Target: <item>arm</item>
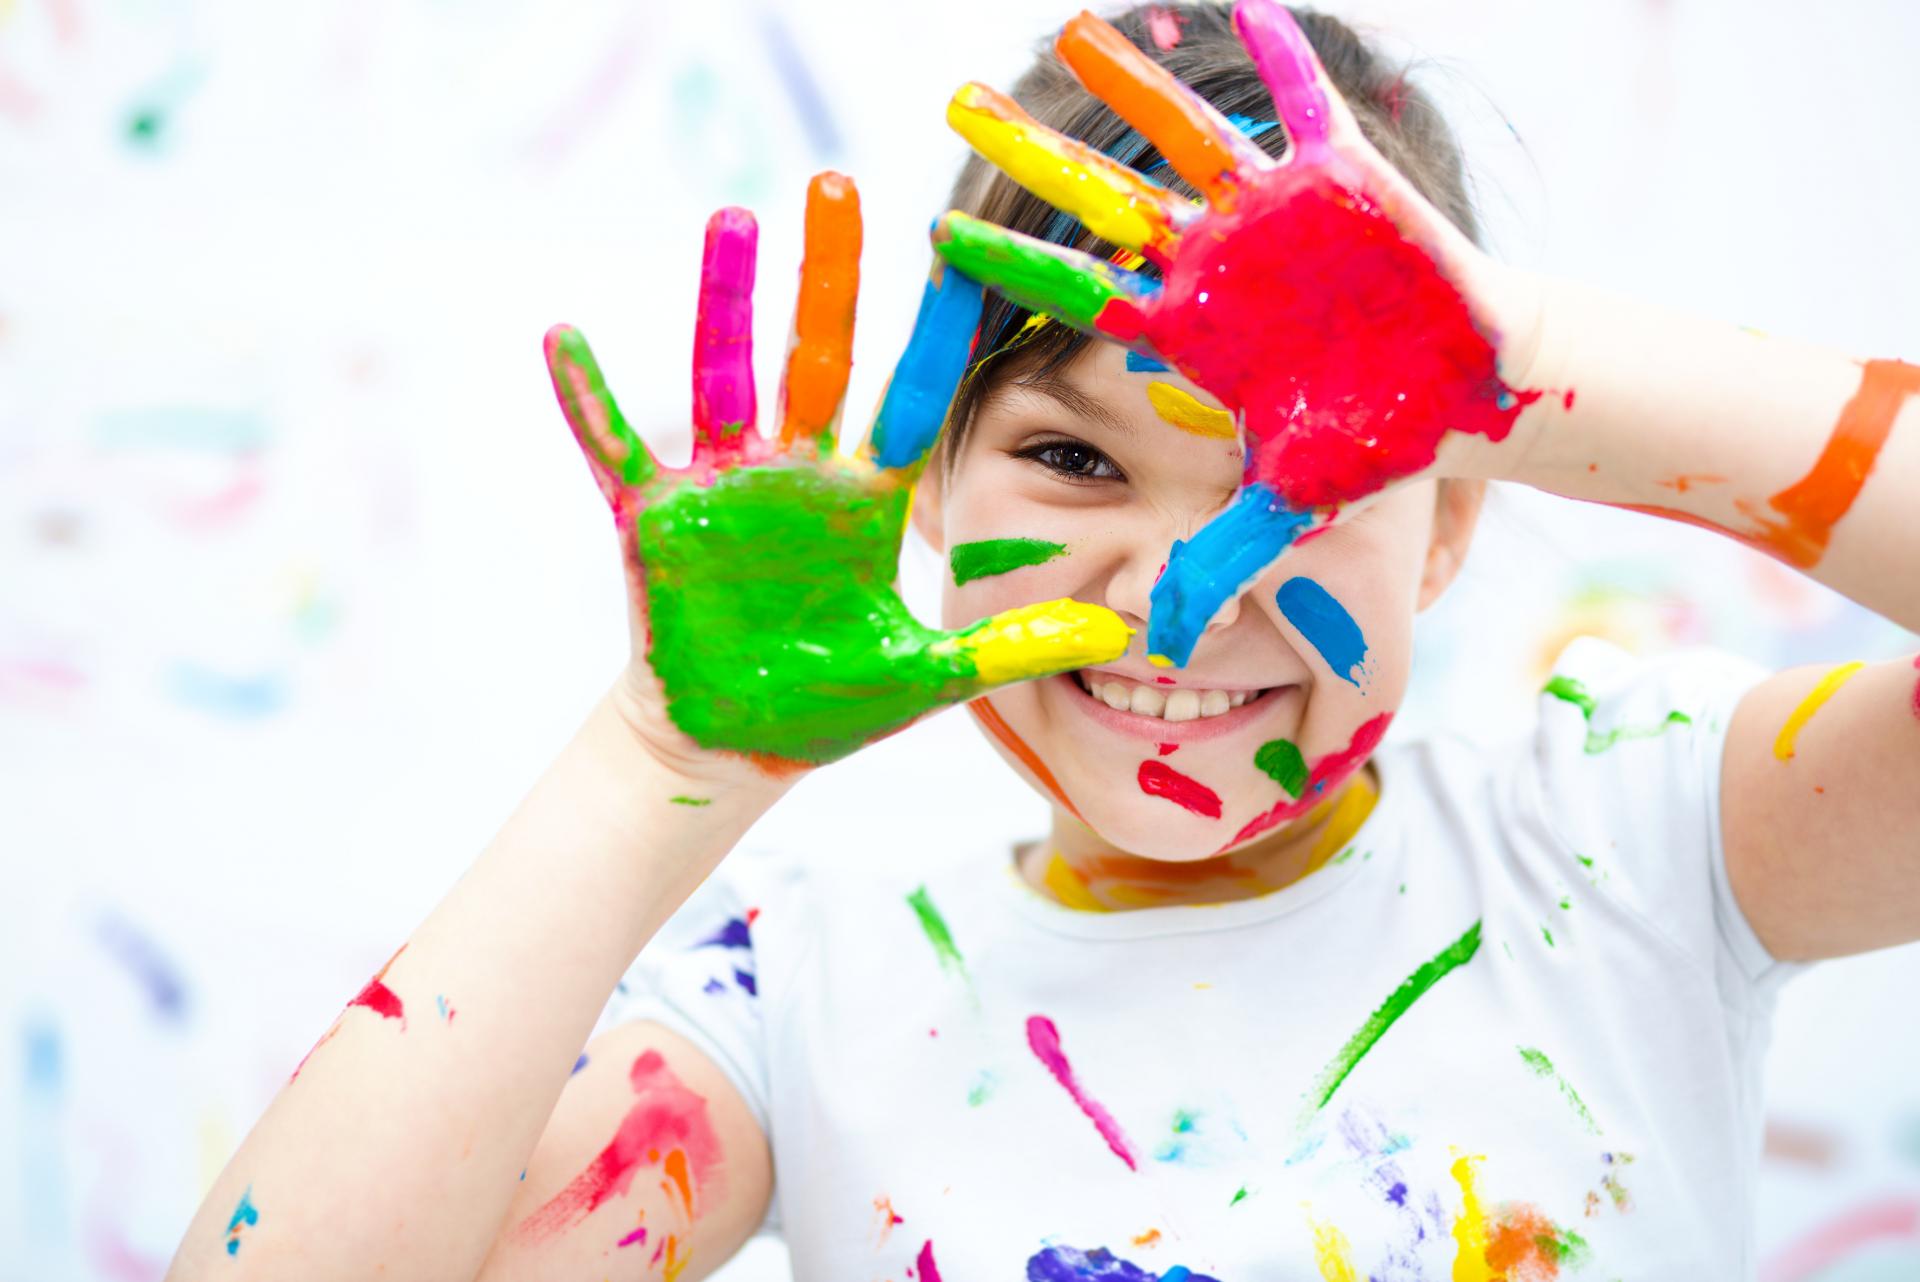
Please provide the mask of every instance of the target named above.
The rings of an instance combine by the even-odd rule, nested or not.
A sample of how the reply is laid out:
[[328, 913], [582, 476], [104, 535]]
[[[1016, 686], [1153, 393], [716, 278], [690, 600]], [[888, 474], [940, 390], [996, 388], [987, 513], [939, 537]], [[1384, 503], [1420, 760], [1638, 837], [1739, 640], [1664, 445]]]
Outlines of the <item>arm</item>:
[[[566, 1182], [555, 1167], [614, 1131], [618, 1074], [567, 1076], [614, 984], [643, 944], [780, 792], [779, 783], [688, 778], [658, 764], [611, 697], [603, 700], [492, 843], [380, 975], [380, 995], [350, 1005], [262, 1117], [218, 1180], [185, 1236], [169, 1278], [220, 1276], [281, 1279], [319, 1277], [473, 1278], [515, 1201]], [[719, 1109], [730, 1168], [742, 1171], [728, 1202], [699, 1229], [731, 1236], [764, 1208], [768, 1178], [742, 1104]], [[675, 1067], [711, 1099], [716, 1093], [713, 1070], [683, 1065], [676, 1047]], [[689, 794], [713, 797], [706, 807], [675, 806], [669, 798]], [[548, 1139], [541, 1138], [565, 1086], [569, 1096]], [[259, 1218], [229, 1224], [243, 1205]], [[441, 996], [455, 1013], [450, 1021], [437, 1012]]]
[[[863, 455], [843, 460], [831, 445], [849, 370], [861, 222], [851, 182], [829, 173], [810, 188], [799, 305], [777, 440], [757, 433], [750, 345], [756, 227], [746, 210], [723, 210], [709, 222], [694, 357], [694, 454], [686, 469], [665, 468], [623, 417], [581, 335], [563, 326], [547, 335], [547, 364], [564, 413], [613, 512], [625, 559], [635, 646], [625, 673], [493, 844], [320, 1042], [241, 1147], [190, 1227], [170, 1278], [435, 1278], [510, 1277], [581, 1276], [618, 1243], [571, 1232], [590, 1214], [644, 1221], [675, 1276], [689, 1251], [716, 1265], [756, 1224], [768, 1198], [766, 1143], [711, 1063], [657, 1027], [615, 1030], [571, 1086], [568, 1077], [596, 1016], [637, 952], [798, 773], [845, 755], [927, 713], [1007, 684], [1117, 657], [1130, 633], [1111, 611], [1066, 600], [1019, 608], [952, 634], [919, 625], [892, 589], [911, 490], [958, 383], [980, 298], [955, 272], [933, 282]], [[653, 1261], [652, 1249], [619, 1260], [627, 1273]]]

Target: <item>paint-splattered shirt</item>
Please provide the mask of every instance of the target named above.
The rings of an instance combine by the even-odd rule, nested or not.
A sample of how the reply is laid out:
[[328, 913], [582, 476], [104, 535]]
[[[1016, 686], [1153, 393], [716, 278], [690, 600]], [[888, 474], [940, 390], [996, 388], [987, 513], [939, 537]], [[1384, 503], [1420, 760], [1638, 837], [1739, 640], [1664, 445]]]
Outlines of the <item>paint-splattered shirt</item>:
[[1768, 956], [1731, 897], [1718, 836], [1718, 769], [1727, 719], [1760, 672], [1728, 657], [1696, 653], [1644, 664], [1601, 642], [1579, 641], [1560, 660], [1530, 737], [1491, 751], [1449, 739], [1386, 748], [1377, 756], [1382, 798], [1344, 856], [1282, 892], [1225, 905], [1092, 913], [1065, 908], [1027, 888], [1004, 853], [882, 877], [736, 854], [652, 943], [607, 1011], [607, 1022], [655, 1018], [700, 1044], [734, 1082], [772, 1141], [777, 1183], [768, 1225], [787, 1239], [799, 1282], [875, 1279], [1351, 1279], [1748, 1278], [1763, 1058], [1773, 1000], [1791, 969]]

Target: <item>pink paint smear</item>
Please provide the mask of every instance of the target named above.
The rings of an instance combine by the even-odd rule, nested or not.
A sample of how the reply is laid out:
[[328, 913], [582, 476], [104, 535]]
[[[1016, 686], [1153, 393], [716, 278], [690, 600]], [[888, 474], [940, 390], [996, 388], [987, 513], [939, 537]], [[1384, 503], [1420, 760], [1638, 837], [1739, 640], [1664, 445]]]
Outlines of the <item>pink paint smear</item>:
[[1920, 1200], [1904, 1197], [1869, 1204], [1844, 1214], [1811, 1231], [1768, 1260], [1759, 1271], [1760, 1282], [1797, 1282], [1818, 1277], [1868, 1243], [1894, 1241], [1920, 1244]]
[[638, 1169], [658, 1163], [674, 1167], [672, 1156], [677, 1150], [691, 1168], [692, 1189], [688, 1191], [688, 1209], [707, 1197], [717, 1179], [722, 1147], [708, 1119], [705, 1099], [681, 1083], [657, 1051], [649, 1050], [636, 1059], [629, 1075], [636, 1099], [610, 1142], [586, 1168], [549, 1201], [522, 1221], [515, 1231], [521, 1240], [544, 1240], [578, 1223], [611, 1199], [626, 1194]]
[[1299, 798], [1280, 803], [1247, 823], [1223, 850], [1256, 837], [1281, 823], [1294, 819], [1316, 806], [1363, 764], [1382, 740], [1392, 718], [1393, 713], [1380, 713], [1359, 727], [1347, 748], [1323, 758], [1313, 766]]
[[1110, 1113], [1081, 1088], [1062, 1049], [1060, 1035], [1054, 1023], [1044, 1016], [1034, 1015], [1027, 1020], [1028, 1045], [1066, 1090], [1082, 1111], [1092, 1122], [1111, 1150], [1131, 1169], [1138, 1170], [1129, 1141]]

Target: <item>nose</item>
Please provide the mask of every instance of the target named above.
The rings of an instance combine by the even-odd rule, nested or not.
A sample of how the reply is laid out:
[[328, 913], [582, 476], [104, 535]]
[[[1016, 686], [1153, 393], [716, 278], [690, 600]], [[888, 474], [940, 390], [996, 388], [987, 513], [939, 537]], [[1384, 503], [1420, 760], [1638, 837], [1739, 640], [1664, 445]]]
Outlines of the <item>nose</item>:
[[[1137, 539], [1108, 582], [1105, 604], [1133, 625], [1145, 623], [1151, 610], [1153, 588], [1165, 570], [1174, 539], [1190, 536], [1194, 529], [1206, 523], [1204, 518], [1178, 529], [1163, 525]], [[1236, 622], [1241, 611], [1244, 593], [1236, 593], [1224, 603], [1206, 626], [1203, 635], [1224, 631]]]

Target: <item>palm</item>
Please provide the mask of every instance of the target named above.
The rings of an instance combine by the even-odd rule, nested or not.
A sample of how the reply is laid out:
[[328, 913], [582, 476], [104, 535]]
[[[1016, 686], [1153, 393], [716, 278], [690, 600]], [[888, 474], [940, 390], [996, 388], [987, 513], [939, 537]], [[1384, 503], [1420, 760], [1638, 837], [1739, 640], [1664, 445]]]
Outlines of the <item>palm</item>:
[[1104, 236], [1159, 266], [1164, 284], [1075, 252], [950, 213], [935, 239], [944, 258], [1018, 301], [1177, 366], [1238, 413], [1245, 449], [1243, 487], [1233, 507], [1187, 543], [1176, 543], [1153, 596], [1149, 649], [1183, 663], [1211, 616], [1308, 529], [1338, 508], [1433, 467], [1447, 433], [1465, 432], [1500, 441], [1531, 394], [1503, 383], [1489, 316], [1462, 292], [1474, 251], [1364, 140], [1288, 12], [1274, 0], [1240, 0], [1235, 25], [1272, 93], [1290, 150], [1276, 162], [1111, 27], [1083, 14], [1062, 32], [1057, 50], [1083, 82], [1144, 134], [1205, 198], [1199, 209], [1086, 146], [1039, 126], [1009, 100], [977, 84], [957, 94], [948, 118], [988, 159]]
[[807, 253], [778, 441], [757, 434], [749, 346], [755, 227], [743, 210], [721, 211], [709, 226], [695, 357], [695, 449], [686, 469], [663, 468], [623, 418], [582, 336], [560, 326], [547, 336], [548, 363], [563, 409], [616, 516], [646, 637], [646, 666], [656, 675], [669, 720], [699, 747], [805, 764], [830, 761], [926, 713], [1005, 683], [1110, 659], [1126, 648], [1127, 631], [1110, 612], [1066, 600], [1012, 611], [955, 634], [929, 629], [913, 618], [892, 588], [912, 486], [960, 376], [979, 308], [978, 290], [953, 272], [930, 287], [915, 334], [898, 368], [870, 442], [857, 460], [843, 460], [834, 452], [832, 435], [849, 368], [859, 235], [857, 200], [847, 180], [824, 174], [810, 191]]

